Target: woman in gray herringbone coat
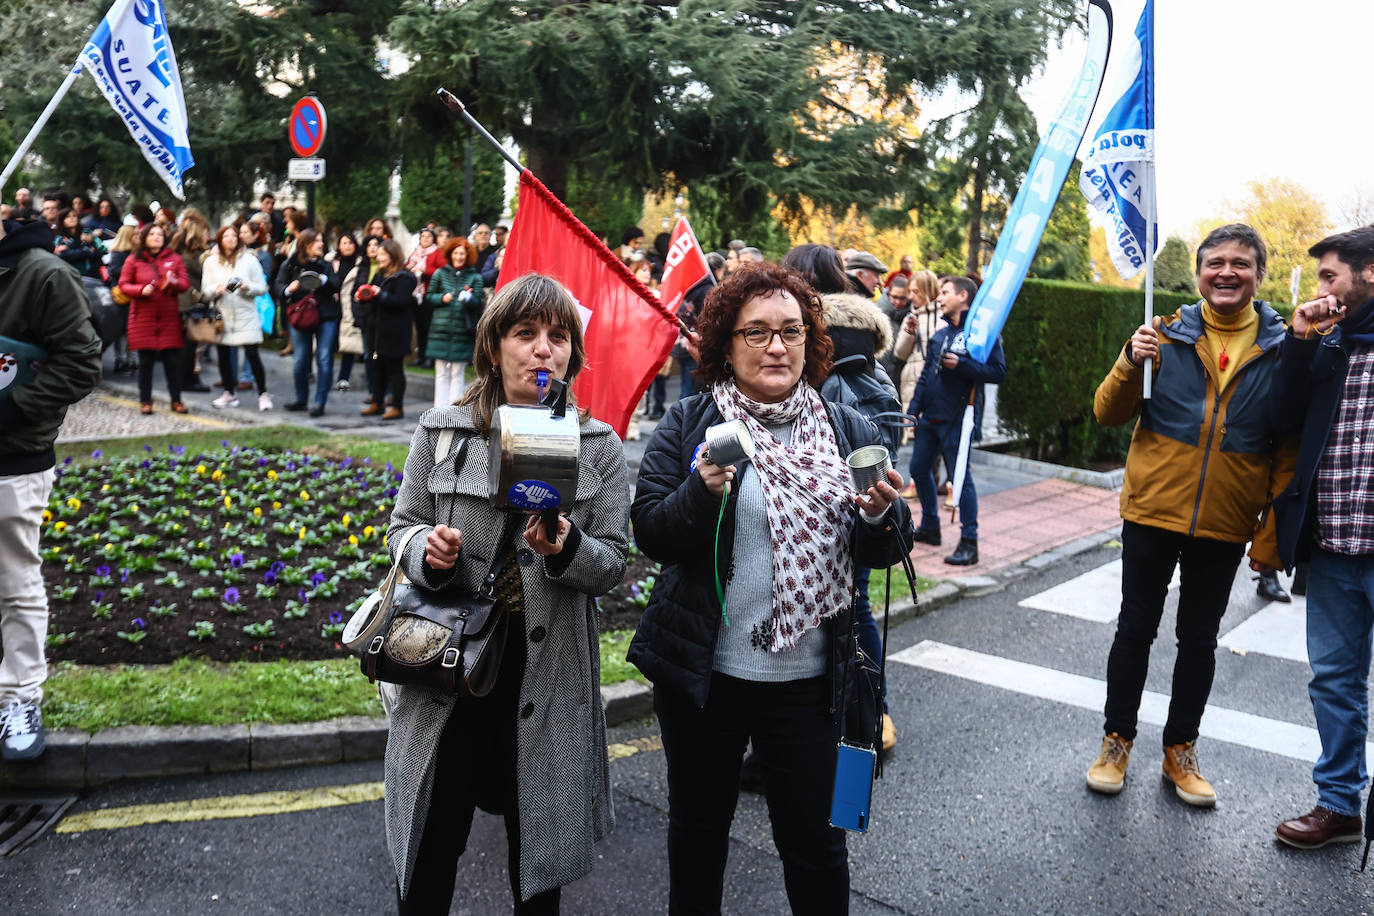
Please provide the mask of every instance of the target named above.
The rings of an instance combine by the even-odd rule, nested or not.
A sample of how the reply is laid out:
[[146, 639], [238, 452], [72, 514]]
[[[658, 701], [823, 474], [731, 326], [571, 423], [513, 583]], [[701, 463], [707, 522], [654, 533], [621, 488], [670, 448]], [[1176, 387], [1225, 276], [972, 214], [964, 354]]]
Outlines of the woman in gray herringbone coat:
[[[488, 500], [488, 420], [502, 403], [537, 404], [537, 372], [571, 382], [586, 360], [575, 301], [555, 279], [531, 274], [507, 285], [488, 305], [478, 326], [473, 364], [478, 376], [458, 405], [430, 410], [420, 417], [387, 536], [394, 552], [408, 528], [423, 526], [407, 545], [403, 569], [411, 581], [433, 589], [453, 585], [474, 589], [494, 569], [498, 604], [509, 617], [509, 631], [496, 687], [486, 698], [460, 699], [428, 689], [403, 687], [392, 709], [385, 767], [387, 840], [395, 866], [400, 913], [448, 913], [475, 807], [505, 814], [516, 913], [557, 913], [561, 886], [591, 872], [595, 844], [614, 824], [600, 690], [596, 598], [621, 582], [626, 565], [629, 492], [621, 443], [609, 426], [588, 418], [581, 425], [578, 483], [573, 508], [560, 518], [556, 541], [548, 541], [538, 518], [497, 511]], [[436, 468], [435, 445], [442, 429], [455, 430], [453, 449]]]

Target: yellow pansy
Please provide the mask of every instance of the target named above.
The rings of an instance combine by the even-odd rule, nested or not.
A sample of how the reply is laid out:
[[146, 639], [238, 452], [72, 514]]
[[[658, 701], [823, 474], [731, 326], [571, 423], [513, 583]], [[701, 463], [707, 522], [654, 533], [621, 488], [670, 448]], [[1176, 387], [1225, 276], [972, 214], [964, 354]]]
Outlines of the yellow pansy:
[[374, 536], [375, 530], [373, 526], [369, 525], [363, 529], [363, 536], [365, 539], [369, 539]]
[[45, 509], [42, 514], [43, 523], [47, 523], [52, 521], [53, 516], [50, 510]]
[[274, 470], [269, 470], [267, 473], [268, 479], [274, 481], [278, 479], [278, 473]]
[[303, 540], [307, 537], [307, 531], [306, 527], [302, 526], [299, 531], [298, 535], [298, 539]]
[[223, 471], [219, 469], [217, 469], [212, 473], [211, 477], [213, 481], [217, 482], [222, 480], [224, 476]]
[[232, 498], [226, 495], [223, 500], [224, 506], [227, 510], [232, 507]]
[[82, 504], [80, 499], [74, 497], [66, 499], [66, 505], [73, 510], [79, 510]]
[[272, 507], [275, 511], [281, 509], [282, 505], [281, 501], [275, 501], [272, 503]]
[[196, 467], [196, 473], [200, 475], [204, 475], [207, 471], [207, 466], [201, 464]]
[[261, 507], [254, 507], [253, 514], [255, 518], [260, 518], [262, 515], [262, 511]]
[[349, 527], [351, 520], [350, 514], [345, 513], [342, 517], [342, 524], [345, 528]]
[[58, 534], [63, 533], [67, 527], [67, 523], [64, 521], [58, 521], [54, 527], [54, 529]]
[[110, 484], [106, 483], [108, 484], [103, 484], [101, 488], [101, 492], [108, 492], [110, 489]]
[[135, 503], [131, 505], [131, 511], [135, 512], [135, 513], [139, 511], [139, 505]]
[[350, 535], [348, 539], [348, 543], [352, 546], [357, 546], [359, 542], [356, 535]]
[[310, 498], [309, 492], [305, 490], [301, 490], [298, 495], [300, 499], [307, 502]]

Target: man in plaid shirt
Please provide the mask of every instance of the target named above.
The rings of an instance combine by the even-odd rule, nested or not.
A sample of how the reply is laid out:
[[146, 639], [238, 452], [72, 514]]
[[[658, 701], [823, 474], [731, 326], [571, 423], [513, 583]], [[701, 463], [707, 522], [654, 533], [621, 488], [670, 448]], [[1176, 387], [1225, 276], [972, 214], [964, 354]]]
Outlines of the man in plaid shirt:
[[1279, 841], [1304, 850], [1338, 842], [1358, 842], [1361, 835], [1360, 794], [1367, 780], [1365, 752], [1372, 631], [1374, 627], [1374, 429], [1374, 226], [1329, 236], [1309, 250], [1318, 259], [1319, 297], [1296, 308], [1281, 354], [1282, 393], [1278, 409], [1302, 428], [1298, 466], [1290, 486], [1275, 502], [1280, 555], [1287, 568], [1310, 556], [1310, 578], [1307, 595], [1307, 649], [1313, 676], [1308, 688], [1323, 749], [1312, 773], [1319, 799], [1311, 813], [1285, 821], [1275, 830]]

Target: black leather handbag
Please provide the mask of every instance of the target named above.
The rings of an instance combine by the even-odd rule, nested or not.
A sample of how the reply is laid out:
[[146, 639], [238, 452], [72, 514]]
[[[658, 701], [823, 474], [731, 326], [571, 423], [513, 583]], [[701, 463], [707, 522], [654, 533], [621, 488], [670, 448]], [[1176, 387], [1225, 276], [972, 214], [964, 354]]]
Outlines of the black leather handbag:
[[409, 540], [423, 525], [408, 531], [397, 552], [398, 562], [380, 591], [384, 605], [374, 611], [383, 616], [361, 653], [361, 670], [370, 680], [402, 685], [426, 687], [458, 696], [485, 697], [495, 686], [509, 628], [508, 615], [492, 596], [505, 543], [514, 527], [513, 516], [503, 513], [503, 529], [484, 582], [475, 590], [451, 588], [435, 590], [395, 580]]

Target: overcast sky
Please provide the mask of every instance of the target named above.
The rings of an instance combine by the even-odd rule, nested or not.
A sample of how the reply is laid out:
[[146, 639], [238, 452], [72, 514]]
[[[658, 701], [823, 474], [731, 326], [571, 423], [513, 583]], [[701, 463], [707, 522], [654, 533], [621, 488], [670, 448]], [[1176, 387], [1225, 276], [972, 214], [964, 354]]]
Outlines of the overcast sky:
[[[1248, 180], [1281, 177], [1295, 181], [1324, 200], [1336, 229], [1350, 228], [1342, 214], [1358, 191], [1374, 199], [1374, 114], [1369, 107], [1374, 84], [1374, 3], [1369, 0], [1155, 0], [1156, 121], [1159, 221], [1162, 234], [1190, 234], [1197, 221], [1215, 216], [1225, 201], [1243, 198]], [[1024, 94], [1044, 130], [1081, 66], [1085, 39], [1080, 31], [1066, 36], [1062, 49], [1052, 50], [1046, 71]], [[1115, 41], [1130, 38], [1144, 0], [1114, 0]], [[1095, 112], [1104, 116], [1113, 102], [1103, 94]], [[1115, 47], [1108, 71], [1119, 58]], [[1087, 137], [1096, 131], [1096, 117]]]

